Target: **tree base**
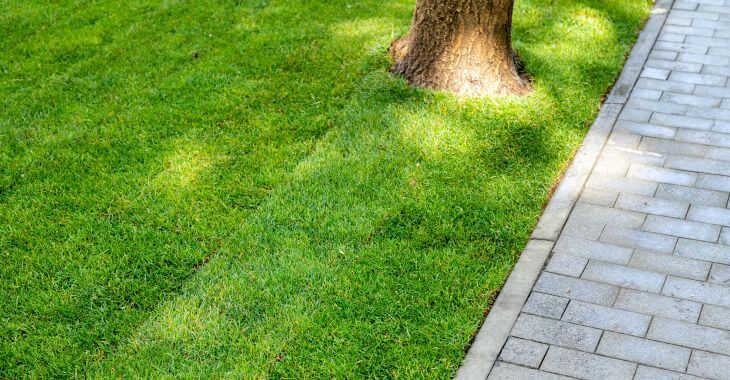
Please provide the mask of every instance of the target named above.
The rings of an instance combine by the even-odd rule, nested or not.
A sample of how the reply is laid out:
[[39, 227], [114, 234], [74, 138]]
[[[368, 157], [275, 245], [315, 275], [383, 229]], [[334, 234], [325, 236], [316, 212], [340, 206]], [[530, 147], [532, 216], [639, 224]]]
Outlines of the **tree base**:
[[394, 62], [391, 72], [404, 78], [411, 84], [418, 87], [449, 91], [461, 96], [476, 97], [499, 95], [527, 95], [531, 90], [531, 84], [527, 77], [522, 70], [522, 65], [518, 58], [511, 50], [506, 52], [492, 51], [488, 54], [484, 54], [480, 49], [474, 49], [471, 45], [467, 50], [455, 45], [453, 49], [444, 48], [432, 59], [423, 61], [423, 53], [413, 54], [412, 38], [410, 34], [396, 40], [391, 44], [389, 52]]

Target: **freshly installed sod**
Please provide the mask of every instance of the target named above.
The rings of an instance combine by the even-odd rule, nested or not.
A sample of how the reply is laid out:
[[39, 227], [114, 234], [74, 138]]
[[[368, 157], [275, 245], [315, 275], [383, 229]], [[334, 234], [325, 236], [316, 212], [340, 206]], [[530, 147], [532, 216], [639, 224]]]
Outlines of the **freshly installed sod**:
[[534, 93], [518, 99], [458, 99], [446, 94], [413, 89], [388, 74], [387, 45], [408, 29], [413, 0], [311, 1], [251, 0], [229, 1], [0, 1], [0, 303], [0, 377], [152, 376], [309, 377], [450, 377], [458, 367], [470, 340], [524, 245], [551, 188], [595, 116], [602, 96], [615, 78], [650, 6], [646, 0], [518, 0], [514, 16], [514, 43], [534, 81]]

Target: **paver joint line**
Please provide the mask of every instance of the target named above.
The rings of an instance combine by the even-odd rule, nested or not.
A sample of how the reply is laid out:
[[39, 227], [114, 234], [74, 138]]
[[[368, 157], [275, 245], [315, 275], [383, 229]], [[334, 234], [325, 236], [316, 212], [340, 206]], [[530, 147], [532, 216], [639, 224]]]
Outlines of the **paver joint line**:
[[730, 0], [658, 0], [612, 91], [538, 223], [527, 246], [484, 323], [457, 374], [457, 379], [544, 378], [724, 378], [730, 365], [730, 203], [730, 27]]

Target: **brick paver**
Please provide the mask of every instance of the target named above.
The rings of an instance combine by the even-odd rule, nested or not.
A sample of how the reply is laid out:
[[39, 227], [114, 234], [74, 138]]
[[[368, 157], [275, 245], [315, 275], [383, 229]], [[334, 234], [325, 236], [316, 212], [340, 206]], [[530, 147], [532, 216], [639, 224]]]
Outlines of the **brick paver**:
[[619, 379], [730, 379], [730, 167], [730, 0], [676, 0], [602, 151], [552, 251], [552, 255], [533, 288], [488, 378], [492, 379], [584, 378]]

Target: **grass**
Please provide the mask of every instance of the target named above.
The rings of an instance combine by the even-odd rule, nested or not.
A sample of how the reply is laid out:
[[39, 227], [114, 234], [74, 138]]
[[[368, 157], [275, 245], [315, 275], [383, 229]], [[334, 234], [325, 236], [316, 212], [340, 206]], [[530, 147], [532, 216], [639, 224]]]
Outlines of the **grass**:
[[582, 139], [650, 8], [647, 0], [518, 0], [514, 16], [514, 43], [534, 81], [535, 92], [525, 98], [457, 99], [447, 94], [409, 88], [402, 80], [390, 76], [385, 52], [390, 41], [408, 29], [412, 0], [310, 1], [258, 0], [80, 1], [0, 1], [0, 194], [0, 377], [199, 377], [290, 378], [313, 377], [449, 377], [455, 372], [491, 298], [498, 292], [536, 221], [550, 189]]

